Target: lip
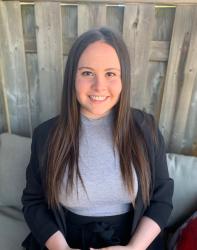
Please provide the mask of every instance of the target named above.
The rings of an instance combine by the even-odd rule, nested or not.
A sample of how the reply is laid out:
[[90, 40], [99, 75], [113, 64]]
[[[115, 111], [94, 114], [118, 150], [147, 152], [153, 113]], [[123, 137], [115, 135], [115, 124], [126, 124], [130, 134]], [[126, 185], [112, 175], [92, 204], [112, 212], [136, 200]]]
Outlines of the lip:
[[102, 103], [107, 101], [109, 97], [108, 95], [104, 100], [94, 100], [89, 97], [91, 96], [88, 96], [91, 102], [94, 103]]

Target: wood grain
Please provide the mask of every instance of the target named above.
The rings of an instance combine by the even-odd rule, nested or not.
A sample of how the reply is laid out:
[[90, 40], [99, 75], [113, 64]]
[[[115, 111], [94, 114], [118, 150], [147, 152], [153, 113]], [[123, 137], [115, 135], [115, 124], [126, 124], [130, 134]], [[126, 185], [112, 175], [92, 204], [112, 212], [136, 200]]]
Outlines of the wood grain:
[[38, 67], [39, 83], [39, 100], [38, 98], [39, 106], [39, 122], [42, 122], [58, 114], [60, 110], [60, 105], [61, 95], [63, 80], [63, 73], [62, 50], [62, 32], [60, 3], [50, 2], [36, 2], [35, 5], [36, 34], [37, 42]]
[[3, 25], [0, 25], [1, 43], [2, 67], [2, 73], [4, 81], [6, 88], [5, 93], [7, 101], [8, 107], [7, 112], [9, 112], [10, 128], [11, 132], [14, 133], [23, 135], [28, 136], [30, 135], [31, 127], [30, 111], [29, 102], [28, 85], [26, 69], [26, 65], [24, 45], [22, 25], [21, 18], [21, 11], [19, 2], [15, 1], [10, 2], [0, 2], [0, 23]]

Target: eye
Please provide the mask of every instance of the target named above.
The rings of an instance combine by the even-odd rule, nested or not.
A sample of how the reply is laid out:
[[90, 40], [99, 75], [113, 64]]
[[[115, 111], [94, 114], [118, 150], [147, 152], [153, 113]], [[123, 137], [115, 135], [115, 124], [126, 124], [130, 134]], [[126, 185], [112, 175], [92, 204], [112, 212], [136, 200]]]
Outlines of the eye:
[[112, 77], [113, 77], [117, 75], [113, 72], [107, 72], [106, 75], [111, 78]]
[[91, 76], [90, 77], [94, 76], [94, 73], [90, 71], [83, 71], [81, 74], [84, 76], [89, 76], [87, 77]]

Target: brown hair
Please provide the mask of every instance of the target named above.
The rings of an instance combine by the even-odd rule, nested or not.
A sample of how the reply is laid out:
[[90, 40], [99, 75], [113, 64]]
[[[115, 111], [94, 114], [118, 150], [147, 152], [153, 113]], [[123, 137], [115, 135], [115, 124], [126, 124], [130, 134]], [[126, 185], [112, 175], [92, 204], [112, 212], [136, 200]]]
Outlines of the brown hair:
[[87, 194], [80, 172], [78, 164], [79, 148], [80, 114], [80, 106], [77, 100], [75, 90], [75, 79], [79, 58], [87, 46], [96, 41], [102, 41], [110, 45], [115, 49], [119, 59], [121, 67], [122, 90], [119, 101], [114, 107], [114, 115], [113, 130], [114, 142], [119, 152], [121, 172], [123, 180], [130, 194], [132, 195], [133, 189], [133, 175], [131, 163], [139, 174], [139, 179], [142, 191], [142, 197], [145, 205], [149, 205], [149, 194], [151, 179], [150, 168], [145, 141], [142, 134], [134, 121], [132, 111], [130, 107], [130, 64], [129, 55], [125, 44], [120, 35], [108, 28], [102, 27], [103, 28], [89, 30], [77, 38], [72, 47], [69, 53], [65, 69], [63, 89], [61, 103], [61, 110], [49, 142], [46, 169], [45, 175], [43, 176], [44, 180], [46, 195], [48, 204], [50, 208], [59, 207], [59, 194], [65, 171], [67, 171], [67, 179], [66, 192], [67, 194], [73, 190], [74, 181], [74, 177], [80, 180]]

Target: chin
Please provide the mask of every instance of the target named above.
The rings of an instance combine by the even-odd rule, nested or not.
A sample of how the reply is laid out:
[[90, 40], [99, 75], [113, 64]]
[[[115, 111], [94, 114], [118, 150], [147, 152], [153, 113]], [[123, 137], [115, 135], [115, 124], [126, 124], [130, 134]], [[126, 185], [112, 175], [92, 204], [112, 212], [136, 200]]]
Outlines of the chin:
[[86, 116], [92, 117], [96, 117], [94, 118], [99, 117], [101, 117], [106, 115], [109, 111], [110, 110], [103, 111], [105, 112], [102, 111], [98, 112], [100, 111], [95, 112], [97, 111], [93, 112], [93, 110], [91, 113], [90, 109], [86, 114], [88, 115]]
[[92, 114], [95, 116], [102, 116], [100, 117], [107, 115], [109, 112], [109, 110], [108, 110], [104, 112], [99, 112]]

